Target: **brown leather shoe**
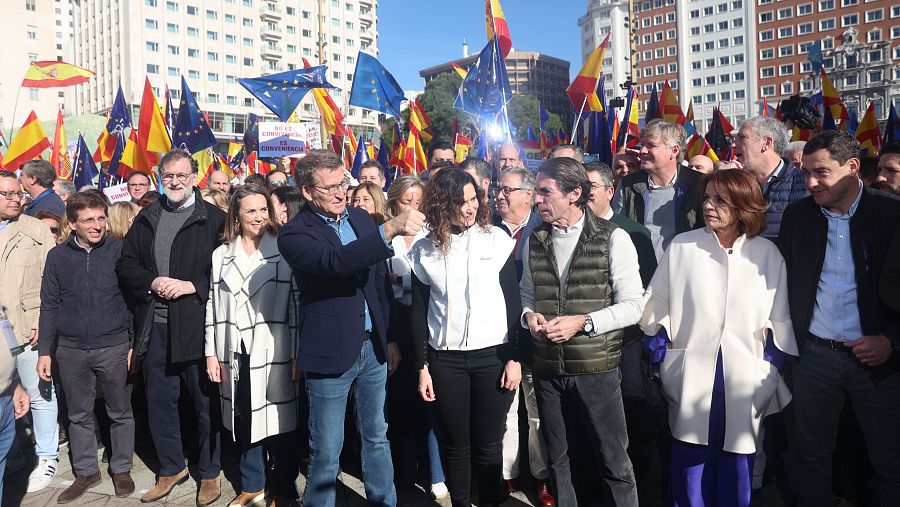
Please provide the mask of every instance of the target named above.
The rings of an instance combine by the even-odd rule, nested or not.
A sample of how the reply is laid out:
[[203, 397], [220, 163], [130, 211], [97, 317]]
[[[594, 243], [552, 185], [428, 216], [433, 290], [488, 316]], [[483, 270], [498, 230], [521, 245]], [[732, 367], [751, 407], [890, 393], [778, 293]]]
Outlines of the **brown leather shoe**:
[[255, 492], [242, 492], [238, 495], [229, 503], [229, 507], [248, 507], [252, 506], [257, 507], [265, 505], [265, 489]]
[[270, 507], [295, 507], [299, 504], [298, 499], [286, 497], [277, 496], [270, 499], [268, 505]]
[[198, 507], [206, 507], [217, 501], [219, 498], [221, 493], [220, 486], [220, 477], [215, 477], [217, 478], [201, 480], [196, 503]]
[[141, 503], [148, 503], [157, 501], [169, 495], [175, 486], [182, 484], [188, 480], [189, 476], [187, 466], [180, 472], [173, 476], [160, 476], [155, 485], [142, 496]]
[[57, 497], [57, 504], [66, 504], [74, 501], [81, 497], [87, 490], [101, 482], [100, 472], [97, 472], [93, 474], [85, 476], [77, 476], [72, 484]]
[[135, 485], [129, 472], [124, 472], [120, 473], [113, 473], [112, 476], [115, 493], [116, 497], [123, 498], [130, 496], [135, 490]]
[[537, 493], [538, 500], [541, 507], [555, 507], [556, 504], [555, 499], [551, 493], [549, 485], [549, 481], [545, 480], [538, 480]]

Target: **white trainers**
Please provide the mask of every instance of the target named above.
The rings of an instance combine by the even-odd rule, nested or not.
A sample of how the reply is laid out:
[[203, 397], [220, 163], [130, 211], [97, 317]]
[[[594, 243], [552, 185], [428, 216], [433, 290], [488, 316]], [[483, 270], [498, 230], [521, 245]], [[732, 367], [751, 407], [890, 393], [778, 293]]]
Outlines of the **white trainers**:
[[436, 500], [441, 499], [449, 495], [449, 491], [444, 482], [440, 482], [431, 485], [431, 496]]
[[38, 464], [30, 475], [29, 478], [27, 492], [30, 493], [39, 491], [45, 488], [51, 483], [56, 471], [58, 463], [58, 458], [50, 459], [41, 458]]

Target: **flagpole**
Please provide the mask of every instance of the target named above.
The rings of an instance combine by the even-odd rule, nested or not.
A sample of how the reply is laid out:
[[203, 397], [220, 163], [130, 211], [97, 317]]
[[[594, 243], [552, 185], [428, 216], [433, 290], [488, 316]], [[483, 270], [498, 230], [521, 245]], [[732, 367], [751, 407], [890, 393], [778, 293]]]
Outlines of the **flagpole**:
[[585, 96], [580, 110], [574, 121], [572, 131], [570, 138], [570, 144], [574, 144], [574, 139], [576, 135], [577, 126], [585, 108], [586, 102], [587, 100]]
[[[16, 100], [14, 106], [12, 117], [10, 121], [11, 125], [10, 126], [10, 131], [8, 143], [11, 143], [13, 138], [13, 130], [15, 123], [15, 116], [16, 112], [22, 87], [18, 87]], [[8, 149], [9, 144], [7, 146]]]

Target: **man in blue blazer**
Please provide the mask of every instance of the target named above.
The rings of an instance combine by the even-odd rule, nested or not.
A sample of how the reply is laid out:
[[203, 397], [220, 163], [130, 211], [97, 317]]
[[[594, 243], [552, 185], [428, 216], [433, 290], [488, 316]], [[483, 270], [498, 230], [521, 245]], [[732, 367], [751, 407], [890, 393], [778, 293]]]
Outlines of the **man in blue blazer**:
[[346, 207], [347, 184], [341, 158], [328, 150], [314, 150], [299, 161], [295, 169], [295, 179], [307, 203], [303, 210], [279, 231], [279, 249], [292, 268], [301, 292], [298, 316], [298, 334], [297, 367], [305, 373], [309, 404], [309, 467], [303, 505], [334, 506], [348, 394], [354, 388], [355, 409], [359, 422], [364, 480], [369, 505], [395, 506], [397, 502], [384, 408], [387, 375], [395, 370], [400, 359], [398, 345], [387, 340], [390, 293], [385, 260], [392, 256], [390, 241], [395, 235], [413, 235], [421, 229], [425, 216], [411, 209], [377, 228], [365, 210]]

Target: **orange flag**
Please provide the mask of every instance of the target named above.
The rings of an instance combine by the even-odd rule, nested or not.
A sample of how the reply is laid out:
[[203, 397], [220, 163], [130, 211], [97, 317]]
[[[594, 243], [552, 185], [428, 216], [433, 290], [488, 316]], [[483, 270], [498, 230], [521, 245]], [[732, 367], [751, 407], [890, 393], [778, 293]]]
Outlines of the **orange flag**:
[[486, 16], [486, 27], [487, 39], [490, 40], [496, 35], [498, 39], [501, 52], [504, 59], [508, 56], [512, 46], [510, 31], [499, 0], [485, 0]]
[[587, 61], [566, 91], [576, 111], [584, 111], [603, 112], [603, 107], [597, 93], [598, 82], [602, 71], [602, 61], [609, 44], [610, 33], [590, 55]]
[[149, 81], [145, 76], [145, 81], [138, 124], [137, 144], [143, 154], [143, 158], [151, 165], [156, 166], [159, 162], [159, 154], [164, 154], [172, 149], [172, 144], [165, 124], [165, 120]]
[[8, 149], [5, 155], [4, 165], [7, 169], [12, 171], [17, 170], [19, 166], [30, 160], [38, 158], [43, 151], [51, 147], [50, 142], [45, 133], [34, 111], [31, 111], [20, 130], [16, 133], [9, 145]]
[[686, 121], [686, 118], [680, 106], [677, 95], [670, 87], [668, 81], [665, 81], [660, 102], [660, 110], [665, 120], [672, 123], [676, 123], [679, 125], [684, 125]]

